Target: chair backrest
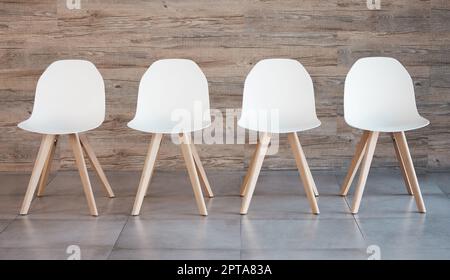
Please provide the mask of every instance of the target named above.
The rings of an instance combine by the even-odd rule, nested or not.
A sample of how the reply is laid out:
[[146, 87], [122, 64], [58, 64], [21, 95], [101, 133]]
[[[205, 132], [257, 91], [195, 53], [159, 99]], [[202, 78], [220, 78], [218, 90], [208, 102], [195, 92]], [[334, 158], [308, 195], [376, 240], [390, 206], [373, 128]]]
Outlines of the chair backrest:
[[406, 120], [419, 115], [416, 106], [413, 81], [405, 68], [400, 62], [393, 58], [385, 57], [370, 57], [360, 59], [353, 65], [347, 76], [345, 83], [344, 106], [344, 113], [346, 122], [357, 127], [381, 118], [395, 120]]
[[291, 122], [297, 120], [307, 120], [312, 119], [317, 120], [313, 83], [309, 74], [300, 62], [290, 59], [266, 59], [258, 62], [253, 68], [248, 75], [245, 82], [243, 98], [242, 116], [244, 119], [257, 111], [269, 111], [273, 110], [278, 111], [278, 115], [280, 123]]
[[83, 60], [61, 60], [53, 63], [47, 68], [41, 76], [37, 85], [33, 110], [30, 119], [52, 122], [61, 122], [74, 120], [83, 125], [79, 126], [89, 129], [97, 127], [104, 121], [105, 113], [105, 88], [103, 78], [93, 63]]
[[167, 122], [169, 126], [175, 125], [174, 115], [180, 116], [184, 114], [188, 114], [191, 122], [187, 122], [177, 128], [185, 132], [198, 130], [210, 125], [211, 121], [209, 112], [210, 108], [209, 98], [208, 83], [204, 74], [200, 68], [194, 61], [186, 59], [163, 59], [157, 61], [152, 64], [143, 76], [140, 83], [137, 106], [136, 115], [134, 120]]

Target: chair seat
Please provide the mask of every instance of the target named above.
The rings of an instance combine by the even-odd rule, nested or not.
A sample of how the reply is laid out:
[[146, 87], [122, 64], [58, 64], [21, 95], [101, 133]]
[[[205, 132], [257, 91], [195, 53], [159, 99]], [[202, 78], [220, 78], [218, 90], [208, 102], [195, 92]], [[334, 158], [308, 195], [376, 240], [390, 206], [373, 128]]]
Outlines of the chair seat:
[[371, 119], [366, 121], [362, 120], [357, 120], [359, 121], [354, 122], [350, 120], [345, 121], [352, 127], [364, 130], [382, 132], [399, 132], [413, 130], [421, 128], [427, 126], [430, 122], [426, 119], [420, 116], [418, 116], [413, 118], [400, 120], [400, 119], [383, 118]]
[[158, 120], [160, 119], [144, 120], [134, 119], [126, 125], [130, 128], [140, 131], [150, 133], [157, 133], [170, 134], [185, 133], [197, 131], [209, 127], [212, 123], [209, 121], [203, 121], [202, 123], [189, 125], [180, 125], [179, 121], [175, 121], [164, 119]]
[[257, 123], [252, 119], [243, 117], [237, 122], [240, 127], [255, 131], [267, 132], [272, 133], [287, 133], [304, 131], [319, 127], [322, 123], [317, 118], [294, 120], [288, 120], [280, 121], [276, 126], [278, 127], [270, 127], [270, 121], [266, 122]]
[[42, 120], [36, 120], [31, 118], [18, 124], [18, 127], [27, 131], [43, 134], [58, 135], [80, 133], [94, 129], [101, 125], [100, 123], [93, 125], [91, 121], [88, 125], [84, 123], [80, 120], [74, 120], [66, 121], [61, 119], [48, 121]]

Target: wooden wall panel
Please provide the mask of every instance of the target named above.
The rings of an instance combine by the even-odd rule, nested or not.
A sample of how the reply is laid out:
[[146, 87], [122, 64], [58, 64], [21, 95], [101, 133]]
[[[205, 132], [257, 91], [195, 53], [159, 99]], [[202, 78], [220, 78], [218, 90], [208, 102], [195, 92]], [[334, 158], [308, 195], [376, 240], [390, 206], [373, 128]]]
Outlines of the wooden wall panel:
[[[299, 134], [311, 167], [315, 170], [346, 170], [360, 133], [346, 125], [343, 116], [343, 92], [345, 76], [353, 63], [360, 57], [385, 55], [398, 58], [409, 70], [414, 80], [419, 111], [433, 123], [427, 128], [407, 133], [417, 169], [449, 170], [450, 166], [450, 123], [450, 5], [448, 0], [381, 0], [382, 10], [367, 10], [366, 0], [302, 0], [244, 0], [180, 0], [154, 1], [81, 0], [81, 10], [67, 10], [64, 0], [0, 0], [0, 171], [30, 171], [41, 138], [37, 135], [22, 131], [16, 127], [17, 123], [28, 117], [32, 110], [35, 86], [40, 74], [54, 60], [72, 58], [88, 59], [95, 63], [104, 77], [107, 94], [107, 112], [105, 124], [88, 134], [106, 170], [141, 170], [151, 136], [127, 129], [126, 124], [134, 115], [139, 79], [150, 64], [160, 58], [182, 57], [195, 60], [204, 71], [209, 81], [212, 107], [224, 112], [229, 108], [240, 108], [245, 77], [255, 63], [260, 59], [274, 57], [295, 58], [303, 63], [313, 78], [316, 94], [317, 113], [323, 124], [320, 128]], [[224, 169], [243, 170], [247, 165], [254, 145], [201, 145], [199, 149], [207, 169]], [[294, 169], [295, 165], [286, 138], [280, 136], [280, 153], [267, 158], [264, 169]], [[166, 138], [159, 157], [158, 169], [185, 168], [179, 149]], [[397, 167], [390, 139], [382, 135], [375, 154], [374, 167]], [[56, 165], [64, 169], [74, 169], [74, 164], [69, 147], [64, 139], [55, 159]]]

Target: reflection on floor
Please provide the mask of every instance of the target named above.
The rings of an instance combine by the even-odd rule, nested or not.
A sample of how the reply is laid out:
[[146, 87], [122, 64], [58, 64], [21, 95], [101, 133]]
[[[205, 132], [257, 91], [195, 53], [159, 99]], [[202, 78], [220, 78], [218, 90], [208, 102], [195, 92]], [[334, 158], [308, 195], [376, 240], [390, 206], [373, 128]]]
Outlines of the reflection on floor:
[[367, 250], [370, 245], [379, 246], [382, 259], [450, 259], [450, 174], [426, 174], [419, 177], [428, 213], [424, 215], [417, 213], [413, 197], [406, 194], [401, 175], [394, 171], [374, 171], [370, 173], [359, 214], [355, 216], [349, 214], [350, 197], [344, 198], [337, 195], [344, 174], [313, 173], [321, 195], [318, 201], [321, 212], [320, 217], [310, 214], [307, 200], [297, 173], [293, 171], [262, 172], [259, 179], [248, 216], [239, 215], [241, 198], [237, 195], [244, 175], [238, 172], [208, 172], [216, 198], [206, 200], [210, 215], [206, 218], [197, 215], [197, 209], [187, 174], [183, 172], [156, 172], [139, 217], [129, 217], [140, 174], [136, 172], [107, 173], [117, 197], [113, 199], [106, 198], [97, 179], [91, 175], [100, 217], [94, 218], [89, 216], [79, 177], [76, 172], [60, 172], [52, 177], [47, 188], [46, 196], [34, 199], [28, 217], [17, 216], [30, 174], [14, 174], [0, 173], [0, 259], [68, 259], [67, 247], [71, 245], [80, 246], [82, 259], [367, 259], [374, 255]]

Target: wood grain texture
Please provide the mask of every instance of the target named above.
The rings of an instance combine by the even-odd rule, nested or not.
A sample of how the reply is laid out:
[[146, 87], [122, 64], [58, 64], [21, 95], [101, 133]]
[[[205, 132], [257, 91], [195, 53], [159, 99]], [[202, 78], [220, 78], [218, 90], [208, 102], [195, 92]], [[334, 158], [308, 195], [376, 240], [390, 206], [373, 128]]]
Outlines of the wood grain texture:
[[[153, 1], [81, 0], [81, 10], [68, 10], [64, 0], [0, 0], [0, 171], [31, 171], [41, 136], [19, 130], [15, 125], [29, 116], [32, 111], [36, 82], [46, 67], [54, 60], [72, 58], [88, 59], [95, 63], [104, 77], [107, 95], [107, 113], [105, 123], [88, 135], [105, 170], [141, 170], [151, 136], [127, 128], [126, 124], [134, 115], [140, 78], [150, 64], [157, 59], [179, 57], [194, 59], [206, 74], [210, 86], [211, 106], [224, 112], [228, 108], [241, 108], [244, 79], [257, 60], [272, 57], [284, 57], [298, 59], [310, 73], [315, 85], [317, 113], [323, 124], [320, 128], [299, 134], [311, 170], [347, 170], [361, 132], [347, 126], [343, 118], [343, 95], [345, 76], [353, 63], [362, 56], [394, 56], [404, 64], [413, 77], [419, 111], [432, 122], [428, 128], [406, 133], [417, 172], [428, 170], [450, 170], [450, 121], [450, 0], [382, 0], [382, 10], [368, 11], [365, 0], [299, 0], [222, 0], [175, 0]], [[227, 145], [197, 145], [205, 170], [220, 169], [245, 170], [255, 145]], [[167, 137], [161, 147], [157, 169], [185, 169], [180, 150]], [[263, 169], [296, 169], [295, 160], [290, 151], [286, 136], [282, 134], [279, 154], [266, 157]], [[372, 167], [397, 168], [395, 154], [389, 135], [381, 134]], [[55, 165], [65, 169], [75, 169], [75, 163], [69, 146], [63, 140], [55, 155]]]

